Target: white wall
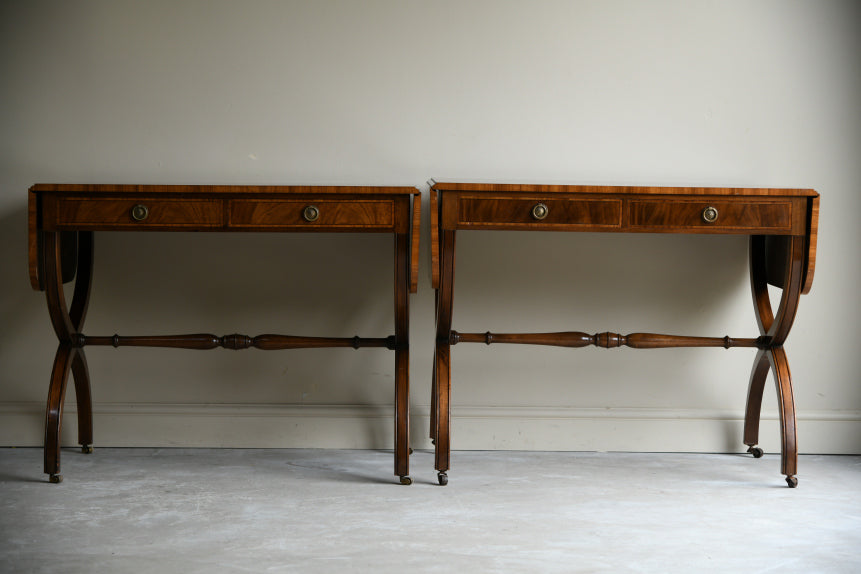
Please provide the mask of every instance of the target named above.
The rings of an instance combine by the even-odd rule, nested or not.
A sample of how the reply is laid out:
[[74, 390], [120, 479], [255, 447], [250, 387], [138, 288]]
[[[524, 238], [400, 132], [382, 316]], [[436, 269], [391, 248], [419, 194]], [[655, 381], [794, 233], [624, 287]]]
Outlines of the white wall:
[[[44, 403], [55, 344], [42, 294], [29, 290], [26, 260], [26, 188], [36, 182], [393, 184], [423, 186], [427, 179], [658, 185], [813, 187], [822, 194], [818, 267], [812, 293], [804, 297], [787, 348], [795, 384], [802, 452], [861, 452], [861, 360], [858, 352], [861, 225], [861, 4], [849, 1], [364, 1], [113, 1], [2, 2], [0, 12], [0, 445], [41, 445]], [[385, 336], [392, 333], [391, 239], [379, 236], [99, 234], [93, 295], [85, 333], [134, 334], [189, 332]], [[735, 451], [741, 448], [741, 420], [753, 351], [511, 348], [460, 345], [453, 350], [454, 449], [577, 449]], [[390, 448], [393, 354], [383, 350], [193, 351], [93, 348], [89, 350], [98, 445], [318, 446]], [[454, 326], [461, 331], [648, 331], [698, 335], [755, 337], [744, 238], [463, 232], [459, 236]], [[420, 289], [411, 301], [413, 444], [427, 448], [433, 327], [426, 216]], [[774, 392], [768, 389], [761, 442], [767, 450], [779, 450]], [[70, 387], [64, 437], [74, 445], [74, 395]]]

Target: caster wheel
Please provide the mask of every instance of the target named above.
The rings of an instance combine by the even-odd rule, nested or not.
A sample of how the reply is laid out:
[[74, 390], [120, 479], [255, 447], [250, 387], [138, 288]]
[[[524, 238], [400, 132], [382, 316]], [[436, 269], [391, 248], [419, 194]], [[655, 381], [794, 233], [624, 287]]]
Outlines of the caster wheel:
[[49, 479], [50, 483], [57, 484], [61, 483], [63, 480], [63, 476], [59, 474], [50, 474]]
[[92, 445], [82, 445], [81, 450], [83, 454], [91, 454], [95, 451]]
[[413, 448], [409, 448], [408, 450], [408, 454], [411, 455], [412, 455], [414, 451]]
[[798, 480], [797, 477], [793, 476], [788, 476], [786, 479], [787, 485], [791, 488], [796, 488], [798, 484]]
[[438, 475], [438, 480], [440, 485], [445, 487], [448, 483], [448, 478], [446, 473], [441, 471]]
[[411, 485], [412, 481], [411, 477], [407, 476], [401, 476], [400, 479], [400, 484], [405, 485]]
[[763, 450], [760, 448], [755, 446], [751, 446], [748, 450], [748, 452], [752, 454], [754, 458], [761, 458], [763, 455]]

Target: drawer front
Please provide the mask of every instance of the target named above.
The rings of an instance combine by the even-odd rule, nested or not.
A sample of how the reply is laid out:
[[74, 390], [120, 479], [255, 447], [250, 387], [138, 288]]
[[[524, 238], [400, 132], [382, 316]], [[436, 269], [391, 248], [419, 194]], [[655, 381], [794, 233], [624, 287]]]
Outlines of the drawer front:
[[630, 204], [630, 216], [629, 225], [632, 230], [681, 231], [760, 233], [791, 232], [793, 220], [792, 201], [718, 200], [712, 201], [706, 198], [700, 200], [632, 200]]
[[469, 227], [511, 229], [528, 227], [533, 228], [579, 228], [584, 227], [607, 228], [617, 228], [621, 226], [622, 218], [622, 201], [617, 199], [563, 199], [487, 197], [473, 197], [465, 196], [459, 200], [458, 223], [463, 229]]
[[59, 198], [56, 203], [56, 214], [55, 221], [58, 228], [78, 228], [83, 227], [97, 229], [156, 228], [160, 229], [183, 228], [195, 228], [204, 229], [222, 226], [222, 202], [218, 200], [192, 199], [136, 198], [121, 199], [101, 198]]
[[394, 202], [390, 200], [351, 200], [310, 199], [304, 200], [275, 201], [271, 200], [234, 200], [230, 202], [229, 228], [243, 228], [309, 230], [320, 228], [328, 230], [375, 229], [387, 230], [394, 228]]

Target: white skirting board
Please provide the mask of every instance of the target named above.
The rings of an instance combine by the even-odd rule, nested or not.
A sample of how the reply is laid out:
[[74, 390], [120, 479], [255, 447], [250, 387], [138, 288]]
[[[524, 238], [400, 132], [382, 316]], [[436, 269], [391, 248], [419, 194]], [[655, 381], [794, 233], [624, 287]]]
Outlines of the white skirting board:
[[[109, 447], [321, 448], [392, 449], [393, 436], [393, 410], [392, 406], [332, 405], [160, 404], [114, 404], [98, 403], [94, 405], [94, 445]], [[691, 409], [527, 407], [460, 407], [452, 408], [452, 450], [632, 451], [649, 452], [742, 452], [743, 412]], [[861, 411], [798, 412], [798, 443], [801, 454], [861, 454]], [[42, 446], [44, 430], [44, 405], [33, 403], [0, 403], [0, 446]], [[410, 423], [412, 448], [433, 448], [428, 436], [429, 406], [413, 406]], [[760, 426], [760, 446], [767, 452], [779, 452], [780, 444], [778, 414], [765, 411]], [[74, 403], [66, 407], [62, 436], [63, 446], [77, 445], [77, 420]]]

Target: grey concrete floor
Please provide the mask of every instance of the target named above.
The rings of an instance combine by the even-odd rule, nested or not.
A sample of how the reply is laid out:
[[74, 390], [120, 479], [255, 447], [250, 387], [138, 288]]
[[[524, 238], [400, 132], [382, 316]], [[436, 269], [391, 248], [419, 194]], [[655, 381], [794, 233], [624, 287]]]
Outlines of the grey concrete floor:
[[779, 456], [769, 455], [757, 460], [745, 455], [506, 452], [454, 452], [448, 487], [437, 486], [432, 453], [420, 451], [411, 456], [413, 486], [401, 486], [393, 475], [391, 452], [326, 450], [101, 449], [88, 456], [69, 449], [63, 452], [64, 483], [52, 486], [41, 473], [40, 449], [0, 449], [0, 570], [4, 573], [93, 573], [386, 572], [793, 572], [861, 573], [861, 456], [801, 456], [798, 489], [788, 489], [779, 473]]

